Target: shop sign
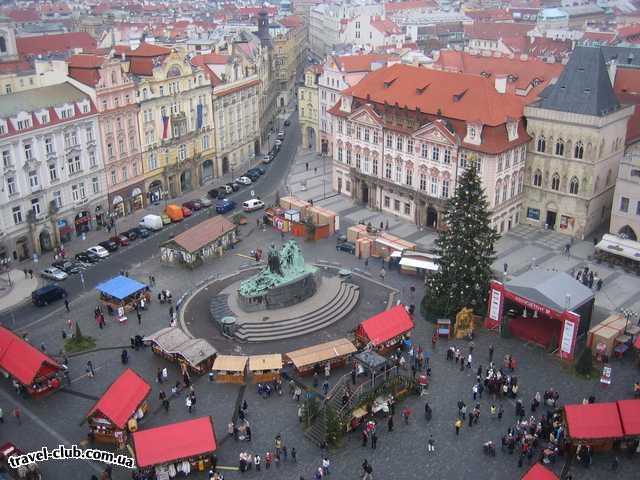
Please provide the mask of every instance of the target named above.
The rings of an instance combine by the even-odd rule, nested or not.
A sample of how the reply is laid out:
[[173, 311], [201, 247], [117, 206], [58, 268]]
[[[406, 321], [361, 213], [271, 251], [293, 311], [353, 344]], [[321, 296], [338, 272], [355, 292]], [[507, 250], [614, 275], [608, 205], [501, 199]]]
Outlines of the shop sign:
[[527, 218], [538, 221], [540, 220], [540, 209], [534, 208], [529, 207], [528, 209], [527, 207]]
[[494, 289], [492, 289], [490, 305], [490, 309], [489, 318], [495, 321], [499, 321], [500, 314], [501, 298], [501, 291]]
[[561, 352], [570, 355], [572, 352], [574, 332], [575, 332], [575, 323], [569, 320], [565, 320], [561, 344]]
[[603, 369], [601, 377], [600, 382], [604, 384], [609, 385], [611, 384], [611, 374], [612, 370], [610, 366], [606, 365], [603, 368]]

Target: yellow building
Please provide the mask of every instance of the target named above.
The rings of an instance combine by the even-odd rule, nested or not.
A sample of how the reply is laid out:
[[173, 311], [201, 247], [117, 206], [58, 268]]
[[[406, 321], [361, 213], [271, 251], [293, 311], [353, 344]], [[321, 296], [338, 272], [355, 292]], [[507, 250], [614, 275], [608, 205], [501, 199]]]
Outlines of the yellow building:
[[211, 86], [203, 70], [190, 64], [185, 52], [142, 42], [137, 49], [124, 52], [130, 60], [130, 71], [137, 80], [137, 98], [140, 105], [139, 125], [145, 175], [145, 185], [151, 201], [157, 201], [167, 196], [175, 197], [211, 181], [219, 170], [214, 168], [215, 156], [215, 144], [213, 136], [213, 126]]
[[323, 69], [321, 65], [313, 65], [305, 70], [304, 85], [298, 88], [299, 121], [302, 137], [302, 145], [304, 149], [313, 149], [317, 152], [321, 152], [318, 124], [319, 119], [318, 110], [319, 106], [318, 85], [318, 81]]

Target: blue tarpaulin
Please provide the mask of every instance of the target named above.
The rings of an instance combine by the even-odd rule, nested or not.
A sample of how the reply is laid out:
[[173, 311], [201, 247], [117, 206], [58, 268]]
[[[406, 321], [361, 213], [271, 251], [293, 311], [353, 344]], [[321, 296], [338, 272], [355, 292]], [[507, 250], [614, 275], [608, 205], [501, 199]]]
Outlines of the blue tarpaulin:
[[133, 294], [146, 288], [147, 286], [133, 279], [123, 276], [117, 276], [106, 282], [99, 284], [96, 288], [104, 294], [115, 298], [119, 300], [123, 300]]

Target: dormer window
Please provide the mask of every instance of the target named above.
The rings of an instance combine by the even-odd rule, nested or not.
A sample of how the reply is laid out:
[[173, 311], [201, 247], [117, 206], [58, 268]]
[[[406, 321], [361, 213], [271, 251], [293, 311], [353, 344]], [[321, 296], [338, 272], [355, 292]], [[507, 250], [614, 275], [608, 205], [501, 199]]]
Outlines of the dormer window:
[[507, 127], [508, 141], [510, 142], [516, 140], [518, 137], [518, 121], [511, 121], [507, 122]]
[[466, 136], [463, 142], [479, 145], [481, 144], [482, 126], [480, 123], [471, 123], [467, 125], [467, 131]]
[[25, 119], [21, 120], [18, 120], [17, 123], [17, 129], [19, 130], [23, 130], [31, 128], [32, 124], [31, 123], [31, 119]]
[[48, 124], [49, 122], [49, 117], [48, 113], [42, 113], [39, 119], [41, 124]]
[[60, 118], [63, 119], [68, 119], [73, 117], [73, 108], [70, 108], [66, 107], [68, 108], [63, 108], [60, 112]]
[[469, 132], [468, 132], [470, 140], [471, 139], [475, 139], [477, 134], [477, 131], [475, 127], [474, 126], [470, 126], [469, 128]]

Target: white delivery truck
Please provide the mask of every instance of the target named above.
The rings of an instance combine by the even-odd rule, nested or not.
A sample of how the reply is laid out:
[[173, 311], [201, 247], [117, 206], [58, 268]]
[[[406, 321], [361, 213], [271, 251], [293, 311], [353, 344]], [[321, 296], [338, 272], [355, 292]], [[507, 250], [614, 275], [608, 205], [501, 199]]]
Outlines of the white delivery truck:
[[157, 231], [163, 229], [163, 222], [161, 216], [157, 215], [150, 214], [145, 216], [140, 220], [139, 225], [146, 228], [150, 230]]

